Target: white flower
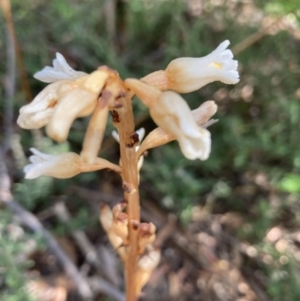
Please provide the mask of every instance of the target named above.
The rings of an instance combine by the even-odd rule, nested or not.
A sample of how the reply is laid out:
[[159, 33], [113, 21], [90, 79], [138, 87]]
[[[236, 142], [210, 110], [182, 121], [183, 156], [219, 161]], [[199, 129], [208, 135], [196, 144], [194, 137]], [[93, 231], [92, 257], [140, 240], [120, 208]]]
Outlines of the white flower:
[[[162, 129], [163, 128], [158, 127], [149, 133], [144, 140], [141, 145], [137, 152], [138, 157], [142, 155], [146, 150], [160, 146], [175, 140], [175, 137], [171, 134]], [[217, 106], [214, 101], [207, 101], [202, 104], [196, 109], [192, 111], [193, 117], [197, 124], [198, 125], [204, 127], [208, 122], [211, 117], [215, 114], [217, 110]], [[213, 120], [210, 121], [213, 122]]]
[[42, 82], [51, 83], [62, 80], [73, 80], [84, 76], [88, 74], [80, 71], [76, 71], [69, 66], [65, 59], [61, 54], [57, 52], [56, 55], [56, 59], [53, 60], [53, 67], [45, 66], [42, 70], [35, 73], [34, 77]]
[[29, 159], [31, 164], [24, 166], [25, 178], [29, 179], [33, 179], [43, 175], [50, 176], [57, 178], [69, 178], [74, 176], [82, 172], [88, 172], [102, 169], [109, 168], [117, 172], [121, 172], [120, 167], [102, 158], [98, 158], [94, 164], [89, 165], [82, 162], [80, 156], [75, 153], [65, 153], [57, 155], [51, 155], [43, 153], [34, 148], [30, 149], [33, 154]]
[[239, 80], [239, 74], [237, 70], [238, 64], [237, 60], [233, 60], [233, 54], [229, 49], [225, 49], [229, 46], [230, 42], [226, 40], [219, 45], [215, 50], [205, 57], [197, 58], [184, 57], [176, 59], [170, 62], [165, 71], [157, 71], [150, 74], [143, 78], [142, 81], [155, 86], [162, 90], [173, 90], [180, 93], [186, 93], [194, 91], [214, 81], [220, 81], [226, 84], [236, 84]]
[[179, 143], [181, 151], [185, 157], [191, 160], [197, 159], [206, 160], [210, 154], [211, 144], [210, 132], [203, 128], [199, 127], [193, 117], [191, 110], [183, 98], [175, 92], [171, 91], [164, 91], [160, 96], [156, 104], [150, 108], [150, 114], [156, 124], [167, 132], [173, 135]]
[[38, 177], [44, 175], [60, 178], [67, 178], [72, 177], [80, 173], [79, 162], [80, 162], [80, 158], [77, 154], [73, 153], [67, 153], [59, 155], [51, 155], [43, 153], [36, 149], [32, 148], [30, 149], [33, 154], [29, 159], [31, 164], [24, 166], [25, 178], [29, 179], [33, 179]]
[[124, 84], [136, 94], [147, 107], [149, 107], [150, 115], [157, 125], [169, 134], [173, 135], [179, 143], [182, 152], [185, 157], [192, 160], [197, 159], [206, 160], [210, 154], [211, 142], [210, 133], [205, 129], [198, 126], [189, 107], [183, 98], [175, 92], [171, 91], [162, 92], [154, 87], [135, 79], [126, 79]]
[[57, 53], [57, 57], [53, 62], [54, 67], [46, 67], [41, 71], [36, 73], [35, 77], [43, 81], [50, 83], [45, 89], [38, 94], [30, 104], [23, 106], [20, 110], [20, 114], [17, 122], [22, 128], [31, 129], [36, 129], [41, 127], [47, 125], [46, 132], [53, 139], [60, 142], [66, 140], [72, 123], [76, 118], [90, 115], [94, 110], [97, 104], [97, 100], [102, 89], [108, 77], [107, 71], [100, 69], [88, 74], [73, 70], [67, 63], [61, 54]]

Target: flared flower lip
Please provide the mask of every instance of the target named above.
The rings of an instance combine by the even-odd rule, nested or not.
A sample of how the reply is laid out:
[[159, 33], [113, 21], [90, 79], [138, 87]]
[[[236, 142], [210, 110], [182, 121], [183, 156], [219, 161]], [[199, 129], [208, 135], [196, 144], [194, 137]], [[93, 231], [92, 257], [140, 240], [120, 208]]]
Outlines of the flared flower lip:
[[25, 178], [28, 179], [33, 179], [43, 175], [43, 171], [45, 168], [44, 164], [45, 162], [49, 162], [56, 156], [43, 153], [38, 150], [34, 148], [30, 148], [31, 153], [34, 154], [29, 157], [30, 164], [26, 165], [23, 169], [25, 174]]
[[56, 57], [53, 61], [53, 67], [48, 66], [44, 67], [41, 71], [36, 72], [34, 75], [35, 78], [43, 82], [47, 83], [51, 83], [62, 80], [73, 80], [87, 75], [87, 73], [79, 71], [74, 70], [67, 62], [63, 56], [63, 55], [58, 52], [56, 52]]
[[[238, 66], [238, 61], [233, 59], [233, 55], [232, 50], [226, 49], [230, 43], [227, 39], [216, 48], [216, 49], [206, 56], [198, 58], [192, 57], [184, 57], [173, 60], [167, 67], [165, 71], [168, 84], [168, 89], [181, 93], [187, 93], [195, 91], [212, 82], [216, 81], [220, 81], [226, 84], [235, 84], [239, 82], [239, 74], [237, 70]], [[150, 77], [148, 76], [148, 80], [155, 81]]]

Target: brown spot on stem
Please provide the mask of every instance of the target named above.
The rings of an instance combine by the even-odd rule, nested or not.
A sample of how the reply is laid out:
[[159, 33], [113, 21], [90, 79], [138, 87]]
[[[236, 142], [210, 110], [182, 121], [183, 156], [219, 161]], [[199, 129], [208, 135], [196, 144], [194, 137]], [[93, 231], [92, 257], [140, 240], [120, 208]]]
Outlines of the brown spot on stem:
[[120, 201], [120, 203], [123, 207], [124, 205], [124, 209], [128, 203], [129, 202], [125, 199], [124, 199]]
[[129, 137], [128, 141], [126, 142], [126, 146], [129, 148], [131, 148], [136, 145], [139, 141], [139, 136], [136, 132], [132, 134]]
[[118, 112], [114, 110], [112, 110], [111, 113], [113, 120], [114, 123], [120, 123], [120, 118]]
[[121, 212], [116, 216], [116, 220], [122, 222], [126, 222], [124, 221], [128, 220], [128, 216], [125, 212]]
[[127, 94], [126, 91], [123, 91], [119, 93], [116, 97], [112, 106], [112, 108], [113, 108], [117, 109], [123, 107], [123, 105], [122, 101], [124, 101], [124, 97], [125, 98]]
[[134, 230], [138, 230], [139, 226], [139, 222], [135, 220], [131, 220], [132, 227]]
[[99, 104], [101, 108], [105, 107], [108, 103], [112, 96], [112, 93], [108, 90], [104, 89], [101, 94], [101, 96], [99, 100]]
[[122, 186], [124, 192], [129, 193], [133, 192], [134, 188], [133, 187], [130, 183], [126, 182], [124, 182]]

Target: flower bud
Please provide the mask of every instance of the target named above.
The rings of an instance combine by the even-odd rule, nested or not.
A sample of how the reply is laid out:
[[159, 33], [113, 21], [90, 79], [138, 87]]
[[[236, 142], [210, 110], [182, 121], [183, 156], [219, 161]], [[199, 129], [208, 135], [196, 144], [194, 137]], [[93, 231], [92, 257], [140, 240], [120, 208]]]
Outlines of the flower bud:
[[147, 283], [150, 278], [151, 275], [154, 270], [158, 265], [160, 260], [161, 254], [159, 250], [152, 248], [146, 253], [146, 254], [141, 257], [138, 263], [138, 266], [135, 277], [136, 281], [136, 295], [140, 294], [142, 289], [146, 283]]
[[149, 222], [151, 223], [140, 223], [138, 226], [139, 230], [138, 247], [138, 252], [139, 254], [143, 254], [147, 246], [149, 245], [155, 240], [156, 236], [155, 234], [156, 230], [156, 226], [153, 223]]
[[120, 202], [113, 207], [112, 211], [113, 215], [113, 219], [112, 232], [113, 232], [118, 236], [122, 238], [123, 244], [127, 244], [128, 238], [128, 215], [124, 212], [123, 211], [127, 205], [126, 201], [122, 202]]
[[102, 226], [106, 232], [108, 236], [108, 238], [110, 242], [114, 248], [119, 254], [123, 261], [124, 260], [126, 259], [126, 251], [124, 247], [123, 246], [123, 242], [122, 238], [118, 236], [111, 230], [113, 225], [113, 219], [112, 212], [108, 205], [104, 205], [101, 207], [100, 216], [100, 221]]

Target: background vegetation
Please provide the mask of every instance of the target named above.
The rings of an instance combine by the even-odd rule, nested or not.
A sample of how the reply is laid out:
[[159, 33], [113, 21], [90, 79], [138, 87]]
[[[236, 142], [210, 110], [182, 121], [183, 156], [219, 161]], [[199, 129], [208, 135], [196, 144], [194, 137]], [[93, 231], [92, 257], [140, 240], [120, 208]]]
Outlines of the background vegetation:
[[[26, 163], [30, 147], [34, 146], [47, 153], [56, 153], [71, 150], [79, 153], [88, 119], [76, 120], [67, 143], [56, 144], [45, 135], [44, 131], [24, 131], [15, 125], [19, 108], [26, 103], [26, 95], [36, 95], [45, 85], [31, 77], [35, 72], [50, 64], [57, 51], [63, 54], [74, 68], [89, 72], [104, 64], [119, 71], [121, 77], [141, 77], [153, 71], [163, 69], [172, 59], [183, 56], [203, 56], [210, 52], [221, 42], [228, 38], [239, 65], [241, 82], [233, 87], [219, 83], [211, 84], [197, 92], [184, 95], [191, 108], [196, 108], [205, 100], [214, 99], [219, 107], [216, 117], [220, 121], [210, 128], [212, 135], [212, 152], [208, 161], [189, 161], [183, 157], [176, 142], [148, 152], [141, 174], [141, 187], [143, 218], [156, 224], [159, 230], [162, 261], [146, 289], [142, 300], [253, 300], [296, 301], [300, 299], [300, 230], [299, 226], [300, 198], [300, 151], [299, 147], [300, 115], [300, 0], [250, 0], [246, 1], [220, 0], [184, 0], [78, 1], [12, 0], [12, 13], [16, 34], [23, 58], [24, 69], [29, 78], [29, 86], [24, 88], [24, 75], [20, 77], [20, 63], [17, 70], [17, 86], [10, 101], [13, 105], [13, 118], [10, 148], [5, 154], [5, 161], [8, 168], [14, 199], [35, 215], [56, 238], [80, 271], [89, 281], [106, 279], [116, 292], [123, 290], [120, 266], [116, 254], [112, 251], [98, 222], [99, 202], [112, 202], [121, 199], [120, 180], [112, 173], [104, 171], [81, 175], [69, 180], [58, 180], [47, 177], [29, 181], [24, 179], [22, 168]], [[22, 226], [22, 220], [3, 205], [0, 210], [0, 296], [3, 301], [34, 300], [34, 294], [43, 293], [37, 300], [71, 300], [80, 300], [76, 290], [39, 233]], [[8, 48], [5, 18], [0, 16], [0, 74], [1, 86], [0, 117], [3, 133], [7, 130], [5, 120], [8, 107], [6, 103]], [[88, 259], [73, 233], [79, 232], [87, 238], [98, 253], [102, 274]], [[110, 120], [100, 155], [114, 162], [118, 162], [118, 146], [109, 135], [113, 128]], [[154, 126], [145, 107], [136, 98], [134, 104], [138, 129], [143, 125], [148, 133]], [[97, 289], [92, 286], [95, 300], [119, 300], [105, 288]], [[71, 217], [63, 222], [56, 208], [56, 204], [63, 204]]]

